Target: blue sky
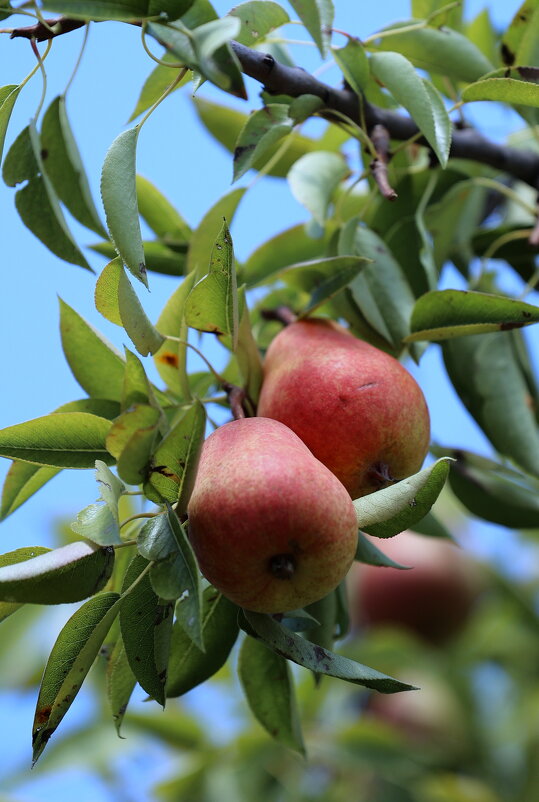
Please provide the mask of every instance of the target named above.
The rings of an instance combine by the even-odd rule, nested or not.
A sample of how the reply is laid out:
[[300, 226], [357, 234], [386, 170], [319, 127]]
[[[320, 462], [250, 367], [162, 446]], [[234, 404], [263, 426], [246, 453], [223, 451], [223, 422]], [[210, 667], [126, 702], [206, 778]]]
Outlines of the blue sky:
[[[63, 358], [59, 337], [57, 293], [121, 349], [126, 338], [122, 331], [102, 318], [93, 306], [94, 278], [86, 271], [56, 259], [23, 226], [14, 210], [13, 191], [0, 183], [0, 207], [2, 211], [3, 276], [0, 303], [0, 324], [4, 343], [2, 361], [3, 386], [0, 401], [0, 426], [4, 427], [48, 413], [61, 404], [83, 396]], [[96, 199], [99, 195], [99, 175], [104, 156], [113, 139], [123, 130], [137, 99], [139, 88], [154, 65], [141, 51], [139, 30], [117, 23], [92, 25], [85, 57], [68, 96], [68, 111]], [[196, 225], [206, 209], [231, 187], [231, 159], [197, 123], [187, 91], [172, 95], [145, 124], [139, 141], [138, 167], [179, 209], [191, 225]], [[96, 489], [92, 471], [64, 472], [0, 526], [3, 552], [24, 545], [48, 545], [55, 518], [73, 516], [96, 497]], [[238, 258], [244, 259], [253, 248], [278, 231], [307, 218], [303, 209], [293, 200], [284, 181], [271, 179], [258, 183], [240, 206], [232, 231]], [[449, 445], [460, 445], [485, 452], [489, 446], [447, 383], [436, 347], [430, 350], [416, 374], [425, 391], [431, 412], [434, 438]], [[384, 24], [409, 17], [409, 2], [361, 3], [336, 0], [336, 26], [364, 38]], [[48, 101], [63, 89], [78, 55], [83, 35], [79, 30], [58, 40], [46, 62], [48, 77]], [[0, 47], [3, 83], [18, 83], [36, 63], [28, 42], [1, 36]], [[42, 89], [38, 76], [25, 88], [15, 108], [6, 142], [6, 148], [34, 113]], [[151, 292], [141, 297], [149, 315], [154, 321], [175, 286], [174, 278], [150, 275]], [[507, 23], [518, 6], [518, 2], [471, 0], [466, 7], [470, 18], [487, 5], [497, 25]], [[501, 140], [516, 121], [516, 116], [491, 109], [483, 119], [493, 138]], [[28, 753], [29, 723], [14, 728], [13, 754]], [[491, 538], [487, 550], [497, 551], [497, 543], [510, 537], [506, 530], [487, 527], [485, 537]], [[20, 700], [1, 694], [7, 706], [7, 718], [26, 707]], [[257, 107], [257, 87], [251, 85], [246, 111]], [[73, 228], [84, 245], [95, 239], [74, 223]], [[201, 94], [227, 104], [227, 98], [203, 87]], [[104, 260], [90, 254], [90, 261], [99, 272]], [[35, 797], [29, 791], [24, 800], [51, 798], [48, 791]], [[339, 79], [333, 70], [322, 77], [330, 83]], [[216, 1], [215, 6], [221, 13], [228, 10], [229, 4]], [[0, 461], [0, 480], [11, 463]], [[53, 643], [57, 630], [46, 637]], [[302, 51], [296, 50], [296, 58], [301, 61]], [[97, 791], [92, 798], [101, 800]]]

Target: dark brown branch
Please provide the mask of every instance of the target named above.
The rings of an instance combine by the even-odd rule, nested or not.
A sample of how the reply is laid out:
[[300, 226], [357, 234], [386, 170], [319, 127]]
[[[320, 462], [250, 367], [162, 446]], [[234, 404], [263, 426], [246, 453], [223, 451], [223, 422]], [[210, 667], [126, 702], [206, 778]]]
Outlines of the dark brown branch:
[[375, 181], [383, 197], [388, 200], [393, 201], [397, 199], [398, 195], [394, 189], [390, 186], [387, 167], [390, 159], [390, 142], [389, 133], [383, 125], [376, 124], [371, 132], [371, 139], [377, 154], [376, 158], [373, 159], [369, 165]]
[[84, 20], [76, 20], [65, 17], [61, 17], [57, 19], [51, 19], [45, 20], [46, 26], [41, 22], [31, 26], [19, 28], [15, 28], [11, 33], [10, 38], [19, 38], [34, 39], [38, 42], [46, 41], [84, 26], [86, 24]]
[[272, 309], [261, 309], [261, 315], [263, 319], [277, 321], [286, 326], [297, 321], [297, 317], [293, 311], [287, 306], [282, 305]]
[[[347, 116], [357, 124], [362, 125], [359, 110], [359, 99], [351, 89], [335, 89], [319, 81], [301, 68], [289, 67], [278, 62], [270, 55], [249, 48], [233, 41], [231, 45], [240, 63], [242, 71], [262, 84], [268, 92], [276, 94], [282, 93], [295, 97], [305, 94], [312, 94], [321, 98], [325, 106], [324, 115], [328, 121], [332, 119], [332, 110]], [[451, 157], [472, 160], [508, 174], [539, 190], [539, 154], [529, 150], [522, 150], [498, 144], [488, 139], [472, 128], [454, 129], [450, 153]], [[363, 101], [363, 113], [368, 134], [378, 125], [384, 126], [392, 139], [403, 142], [418, 135], [418, 127], [410, 117], [388, 109], [379, 108]], [[62, 17], [57, 20], [47, 21], [53, 31], [40, 24], [26, 28], [13, 29], [11, 38], [19, 37], [32, 38], [41, 41], [63, 34], [82, 26], [84, 21]], [[425, 139], [416, 139], [420, 144], [427, 145]]]

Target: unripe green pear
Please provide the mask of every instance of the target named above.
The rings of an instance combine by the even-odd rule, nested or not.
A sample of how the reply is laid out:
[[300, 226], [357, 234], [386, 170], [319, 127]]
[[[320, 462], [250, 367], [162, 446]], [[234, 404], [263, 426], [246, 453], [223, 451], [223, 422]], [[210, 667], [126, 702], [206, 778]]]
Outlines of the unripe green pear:
[[413, 377], [395, 358], [356, 338], [340, 325], [325, 319], [310, 319], [292, 323], [280, 332], [271, 343], [265, 359], [263, 382], [257, 414], [281, 421], [296, 433], [316, 457], [338, 477], [353, 498], [358, 498], [413, 474], [420, 469], [428, 449], [430, 434], [429, 414], [422, 391]]
[[189, 535], [203, 575], [229, 599], [248, 610], [265, 613], [279, 613], [303, 607], [327, 595], [345, 576], [353, 560], [357, 543], [357, 524], [355, 511], [348, 493], [332, 473], [313, 456], [303, 442], [289, 429], [277, 421], [256, 417], [233, 421], [218, 428], [205, 442], [188, 508]]

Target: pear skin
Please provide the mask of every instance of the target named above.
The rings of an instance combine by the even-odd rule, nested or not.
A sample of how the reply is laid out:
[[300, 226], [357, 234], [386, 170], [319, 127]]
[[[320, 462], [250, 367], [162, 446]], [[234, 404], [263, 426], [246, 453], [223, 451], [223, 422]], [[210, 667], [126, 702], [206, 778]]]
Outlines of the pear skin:
[[271, 343], [265, 359], [263, 382], [257, 414], [281, 421], [296, 433], [316, 457], [338, 477], [353, 498], [358, 498], [416, 473], [421, 467], [429, 446], [430, 426], [428, 409], [421, 389], [413, 377], [398, 360], [352, 335], [344, 328], [330, 320], [315, 318], [292, 323], [280, 332]]
[[313, 456], [303, 442], [289, 429], [277, 421], [256, 417], [233, 421], [218, 428], [205, 442], [188, 508], [190, 539], [203, 575], [230, 600], [252, 612], [279, 613], [303, 607], [325, 596], [338, 585], [347, 573], [353, 560], [357, 543], [357, 519], [350, 496], [335, 476]]

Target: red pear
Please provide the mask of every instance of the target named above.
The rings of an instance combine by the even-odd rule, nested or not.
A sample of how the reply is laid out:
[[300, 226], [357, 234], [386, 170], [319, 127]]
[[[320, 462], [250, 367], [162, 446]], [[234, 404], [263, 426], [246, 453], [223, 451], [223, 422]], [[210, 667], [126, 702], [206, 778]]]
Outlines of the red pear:
[[427, 642], [434, 644], [443, 644], [462, 630], [470, 616], [481, 587], [481, 581], [478, 566], [457, 546], [443, 539], [423, 536], [407, 531], [383, 542], [376, 539], [376, 543], [394, 561], [411, 568], [407, 570], [358, 564], [350, 575], [351, 595], [350, 609], [353, 623], [369, 627], [390, 626], [408, 630]]
[[422, 391], [413, 377], [395, 358], [356, 338], [340, 325], [324, 318], [294, 322], [277, 335], [269, 347], [265, 360], [264, 377], [258, 409], [260, 415], [279, 420], [293, 430], [319, 459], [339, 478], [353, 498], [358, 498], [413, 474], [420, 469], [428, 449], [430, 434], [429, 414]]
[[289, 429], [277, 421], [256, 417], [233, 421], [217, 429], [205, 442], [188, 510], [189, 535], [203, 575], [227, 597], [240, 606], [256, 612], [277, 613], [303, 607], [320, 599], [336, 587], [346, 574], [353, 560], [357, 543], [357, 520], [352, 502], [344, 487], [328, 469], [313, 456], [301, 440]]

